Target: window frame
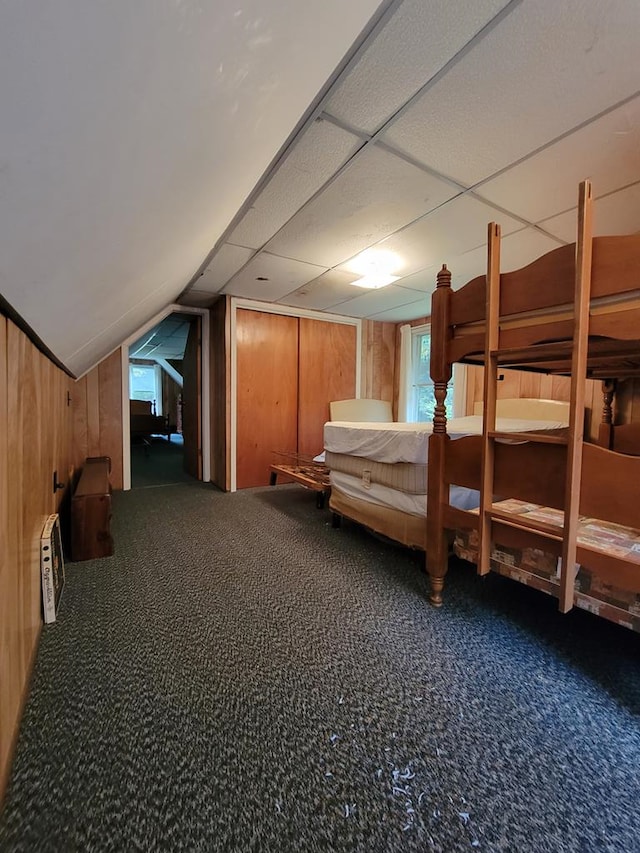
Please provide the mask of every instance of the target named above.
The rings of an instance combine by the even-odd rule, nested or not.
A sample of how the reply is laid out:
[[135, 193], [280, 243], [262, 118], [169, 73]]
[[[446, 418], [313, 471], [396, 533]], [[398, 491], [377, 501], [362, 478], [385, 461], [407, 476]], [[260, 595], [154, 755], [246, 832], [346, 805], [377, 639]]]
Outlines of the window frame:
[[[419, 359], [420, 338], [429, 334], [429, 352], [431, 345], [431, 322], [411, 327], [411, 367], [408, 379], [408, 399], [407, 414], [409, 422], [419, 422], [417, 418], [418, 400], [417, 388], [431, 388], [432, 395], [434, 384], [429, 374], [428, 381], [417, 381], [417, 374]], [[462, 364], [453, 364], [452, 377], [447, 387], [453, 390], [451, 405], [447, 412], [447, 418], [461, 417], [466, 414], [466, 366]]]
[[134, 396], [132, 369], [139, 368], [153, 370], [154, 376], [155, 395], [154, 399], [155, 403], [155, 414], [159, 416], [163, 415], [163, 394], [162, 371], [160, 367], [157, 363], [151, 363], [139, 361], [133, 361], [129, 360], [129, 399], [141, 399]]

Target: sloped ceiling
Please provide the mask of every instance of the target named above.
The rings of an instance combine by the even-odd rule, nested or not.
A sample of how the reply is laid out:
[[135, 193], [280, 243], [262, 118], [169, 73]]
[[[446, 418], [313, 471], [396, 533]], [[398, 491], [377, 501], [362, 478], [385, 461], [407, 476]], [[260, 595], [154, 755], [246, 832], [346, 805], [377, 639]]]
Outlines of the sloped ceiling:
[[81, 374], [180, 294], [359, 35], [376, 13], [381, 0], [272, 0], [216, 0], [212, 3], [195, 0], [55, 0], [9, 0], [0, 4], [0, 292], [72, 373]]
[[[503, 232], [503, 268], [515, 268], [574, 238], [578, 181], [589, 176], [594, 183], [596, 234], [640, 231], [640, 92], [636, 58], [640, 53], [640, 2], [631, 0], [406, 0], [299, 3], [295, 0], [202, 3], [159, 0], [41, 3], [16, 0], [0, 5], [0, 291], [71, 370], [79, 375], [179, 295], [184, 304], [207, 305], [220, 293], [376, 320], [401, 321], [427, 314], [436, 271], [446, 261], [458, 286], [484, 270], [486, 223], [498, 220]], [[355, 287], [354, 259], [365, 249], [393, 251], [399, 280], [376, 292]]]

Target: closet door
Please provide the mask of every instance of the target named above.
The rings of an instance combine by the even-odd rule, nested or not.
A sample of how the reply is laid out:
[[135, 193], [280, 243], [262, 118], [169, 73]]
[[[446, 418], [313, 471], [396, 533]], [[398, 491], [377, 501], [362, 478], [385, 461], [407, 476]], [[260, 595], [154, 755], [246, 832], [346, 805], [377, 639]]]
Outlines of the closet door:
[[297, 404], [298, 322], [297, 318], [247, 310], [238, 309], [236, 315], [237, 378], [236, 485], [239, 489], [269, 484], [269, 469], [274, 451], [297, 451]]
[[329, 401], [356, 397], [356, 326], [301, 318], [300, 324], [298, 429], [298, 449], [300, 453], [314, 456], [323, 450], [323, 424], [329, 420]]

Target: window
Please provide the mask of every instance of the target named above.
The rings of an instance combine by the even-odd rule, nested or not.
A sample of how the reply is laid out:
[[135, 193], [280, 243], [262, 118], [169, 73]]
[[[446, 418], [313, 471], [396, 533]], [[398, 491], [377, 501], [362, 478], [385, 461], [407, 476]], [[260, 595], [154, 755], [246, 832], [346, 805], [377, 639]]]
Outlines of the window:
[[[407, 412], [408, 420], [414, 422], [429, 422], [433, 420], [435, 404], [434, 389], [430, 374], [430, 356], [431, 332], [429, 324], [411, 328], [411, 364], [409, 374], [409, 390], [407, 404]], [[455, 365], [453, 379], [449, 382], [445, 402], [448, 419], [463, 413], [464, 377], [461, 373], [462, 365]]]
[[130, 399], [138, 400], [155, 401], [155, 412], [158, 416], [162, 414], [162, 387], [160, 367], [158, 365], [134, 363], [129, 363], [129, 395]]

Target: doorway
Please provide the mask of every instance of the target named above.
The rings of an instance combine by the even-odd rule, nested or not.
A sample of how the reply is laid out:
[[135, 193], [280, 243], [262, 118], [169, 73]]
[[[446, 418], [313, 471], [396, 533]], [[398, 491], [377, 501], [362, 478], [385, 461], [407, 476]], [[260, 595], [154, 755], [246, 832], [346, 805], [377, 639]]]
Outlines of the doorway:
[[208, 354], [208, 311], [171, 305], [167, 310], [133, 335], [123, 348], [123, 440], [124, 488], [146, 488], [209, 479], [209, 450], [202, 438], [208, 434]]

